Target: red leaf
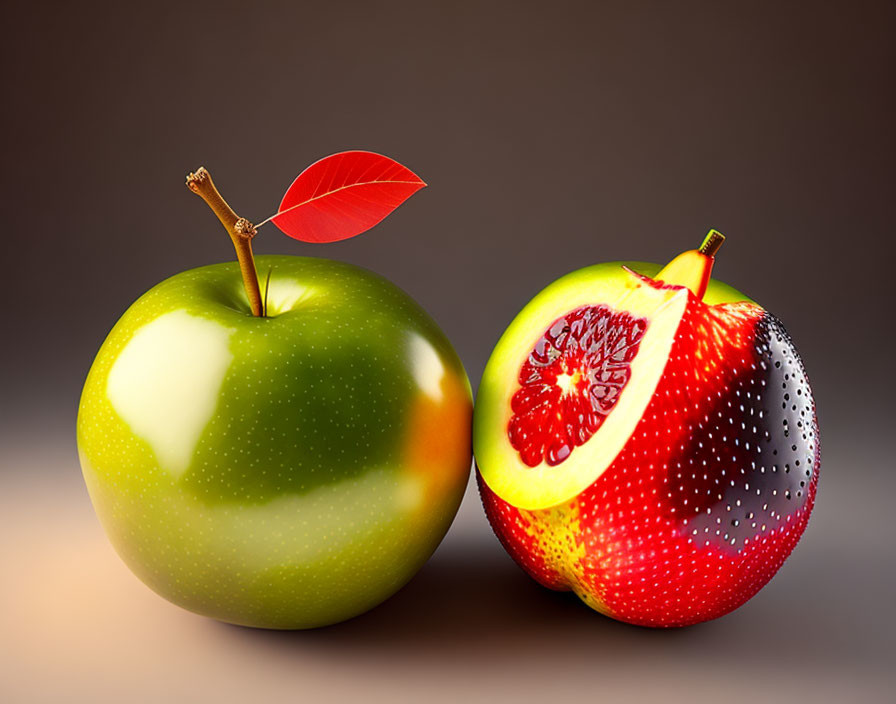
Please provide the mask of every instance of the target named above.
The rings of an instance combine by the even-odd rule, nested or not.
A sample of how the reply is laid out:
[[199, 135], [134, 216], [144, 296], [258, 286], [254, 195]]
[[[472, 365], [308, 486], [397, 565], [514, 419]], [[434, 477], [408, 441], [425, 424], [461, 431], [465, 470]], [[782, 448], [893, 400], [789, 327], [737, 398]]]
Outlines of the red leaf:
[[426, 185], [417, 175], [402, 165], [387, 157], [367, 151], [346, 151], [323, 158], [310, 166], [298, 176], [286, 192], [276, 214], [270, 220], [289, 237], [308, 242], [331, 242], [354, 237], [377, 224], [415, 192]]

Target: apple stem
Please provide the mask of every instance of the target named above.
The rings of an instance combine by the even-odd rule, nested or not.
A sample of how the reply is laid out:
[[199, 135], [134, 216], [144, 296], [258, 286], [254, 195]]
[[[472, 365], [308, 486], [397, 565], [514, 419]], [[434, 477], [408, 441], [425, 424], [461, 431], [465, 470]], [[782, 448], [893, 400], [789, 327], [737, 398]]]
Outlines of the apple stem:
[[706, 256], [710, 257], [714, 257], [717, 252], [725, 241], [725, 236], [716, 230], [715, 229], [711, 229], [700, 246], [697, 251]]
[[261, 295], [251, 242], [257, 232], [257, 228], [249, 221], [236, 215], [217, 190], [208, 171], [201, 166], [197, 171], [189, 174], [186, 179], [186, 184], [190, 190], [200, 196], [209, 206], [227, 230], [235, 249], [245, 288], [253, 315], [259, 317], [264, 315]]

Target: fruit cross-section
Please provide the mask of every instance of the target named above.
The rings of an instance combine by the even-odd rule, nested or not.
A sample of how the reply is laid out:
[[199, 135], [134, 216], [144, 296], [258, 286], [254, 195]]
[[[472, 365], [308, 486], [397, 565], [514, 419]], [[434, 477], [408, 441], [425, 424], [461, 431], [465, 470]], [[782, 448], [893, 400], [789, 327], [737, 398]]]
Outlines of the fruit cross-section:
[[664, 269], [644, 263], [615, 263], [589, 267], [559, 279], [528, 304], [498, 342], [483, 376], [474, 416], [474, 444], [482, 502], [497, 537], [520, 566], [546, 587], [573, 590], [591, 607], [621, 620], [648, 626], [682, 626], [720, 616], [743, 604], [773, 577], [802, 535], [814, 503], [820, 460], [815, 408], [805, 369], [792, 341], [779, 320], [742, 294], [708, 277], [712, 257], [699, 249], [682, 254]]

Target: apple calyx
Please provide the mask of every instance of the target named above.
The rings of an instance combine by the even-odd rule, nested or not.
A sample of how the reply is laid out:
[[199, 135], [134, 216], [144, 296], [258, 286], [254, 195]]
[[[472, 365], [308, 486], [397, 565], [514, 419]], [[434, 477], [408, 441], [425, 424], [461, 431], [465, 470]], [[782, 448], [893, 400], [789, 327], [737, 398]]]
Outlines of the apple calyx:
[[671, 285], [686, 286], [700, 301], [704, 297], [710, 280], [714, 261], [714, 256], [724, 242], [725, 236], [712, 228], [699, 248], [681, 253], [666, 265], [654, 278], [658, 281]]
[[251, 242], [257, 232], [257, 228], [248, 220], [238, 216], [222, 197], [215, 186], [209, 173], [203, 166], [187, 175], [186, 184], [190, 190], [200, 196], [209, 206], [227, 230], [235, 249], [252, 314], [257, 317], [264, 317], [265, 309], [262, 300]]

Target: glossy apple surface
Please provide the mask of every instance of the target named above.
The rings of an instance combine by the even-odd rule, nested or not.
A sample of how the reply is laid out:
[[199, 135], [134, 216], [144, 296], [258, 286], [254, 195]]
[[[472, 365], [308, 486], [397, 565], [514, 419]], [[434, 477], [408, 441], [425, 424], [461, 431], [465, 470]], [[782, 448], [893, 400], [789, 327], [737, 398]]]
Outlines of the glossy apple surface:
[[251, 316], [236, 262], [186, 271], [156, 285], [129, 308], [107, 337], [89, 372], [78, 413], [77, 436], [82, 470], [94, 507], [116, 550], [136, 575], [160, 595], [189, 610], [231, 623], [271, 628], [305, 628], [334, 623], [364, 612], [390, 596], [413, 576], [440, 543], [459, 506], [470, 469], [471, 390], [462, 364], [440, 328], [410, 297], [380, 276], [347, 264], [312, 257], [262, 256], [256, 260], [262, 282], [271, 270], [266, 317]]

